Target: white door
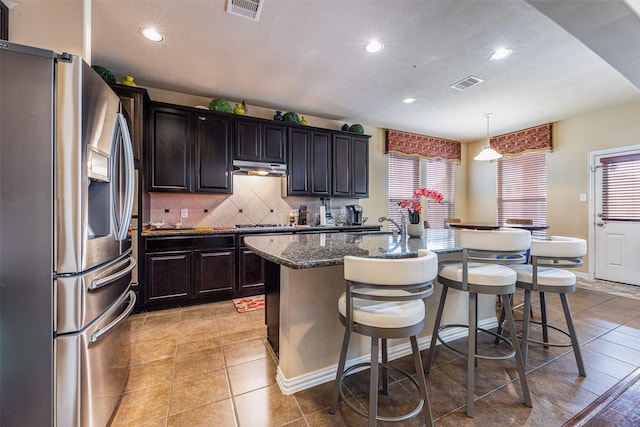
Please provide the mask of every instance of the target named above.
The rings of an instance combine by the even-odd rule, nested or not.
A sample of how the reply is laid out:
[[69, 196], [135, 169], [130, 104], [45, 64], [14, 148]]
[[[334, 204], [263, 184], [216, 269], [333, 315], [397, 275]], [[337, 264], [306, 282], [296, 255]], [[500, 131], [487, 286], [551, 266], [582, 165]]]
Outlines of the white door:
[[635, 146], [627, 148], [592, 154], [592, 166], [595, 173], [594, 186], [594, 237], [595, 243], [592, 247], [591, 259], [595, 264], [594, 278], [640, 286], [640, 148]]

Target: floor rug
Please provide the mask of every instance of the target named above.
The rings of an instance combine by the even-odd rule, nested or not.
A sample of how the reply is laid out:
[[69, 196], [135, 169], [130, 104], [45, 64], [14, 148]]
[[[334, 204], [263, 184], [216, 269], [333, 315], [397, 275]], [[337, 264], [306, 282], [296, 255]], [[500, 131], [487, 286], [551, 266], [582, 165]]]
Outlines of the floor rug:
[[257, 310], [264, 309], [265, 305], [265, 299], [264, 295], [257, 295], [255, 296], [233, 299], [233, 302], [238, 312], [240, 313]]
[[589, 279], [585, 277], [577, 277], [576, 286], [581, 288], [599, 292], [607, 293], [611, 295], [619, 296], [636, 299], [640, 299], [640, 286], [637, 286], [619, 283], [595, 279]]

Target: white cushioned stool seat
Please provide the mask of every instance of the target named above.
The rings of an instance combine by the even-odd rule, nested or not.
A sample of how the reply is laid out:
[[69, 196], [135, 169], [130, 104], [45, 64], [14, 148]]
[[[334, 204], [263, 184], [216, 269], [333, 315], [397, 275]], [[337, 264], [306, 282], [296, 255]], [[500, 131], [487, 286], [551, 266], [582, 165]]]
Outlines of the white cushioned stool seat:
[[[425, 314], [425, 305], [422, 300], [414, 301], [384, 301], [368, 300], [358, 298], [354, 299], [353, 316], [353, 321], [360, 324], [381, 328], [401, 328], [414, 325], [424, 320]], [[346, 292], [340, 296], [338, 303], [339, 311], [341, 315], [346, 316]], [[367, 289], [359, 292], [380, 295], [400, 296], [399, 292], [383, 292], [372, 289]], [[406, 291], [405, 295], [410, 295]]]
[[437, 254], [422, 249], [418, 257], [386, 259], [376, 258], [365, 258], [350, 256], [344, 256], [344, 276], [346, 280], [364, 283], [384, 285], [401, 285], [413, 283], [422, 283], [430, 281], [436, 277], [438, 264]]
[[545, 240], [539, 240], [535, 239], [531, 241], [531, 256], [539, 256], [552, 258], [581, 257], [585, 255], [587, 251], [586, 240], [572, 237], [558, 236], [552, 236]]
[[[468, 283], [473, 284], [487, 286], [502, 286], [515, 283], [516, 279], [516, 274], [511, 268], [496, 264], [468, 263]], [[463, 265], [459, 263], [444, 265], [439, 274], [440, 277], [455, 281], [462, 282], [463, 270]]]
[[[328, 412], [335, 414], [341, 397], [347, 407], [368, 418], [368, 426], [375, 427], [380, 420], [389, 422], [408, 420], [423, 411], [427, 426], [433, 425], [423, 368], [416, 336], [423, 330], [426, 312], [424, 299], [433, 293], [433, 281], [437, 274], [438, 262], [436, 253], [420, 249], [417, 257], [387, 259], [344, 256], [344, 276], [346, 283], [346, 291], [338, 298], [338, 308], [341, 322], [346, 326], [334, 386], [332, 403]], [[420, 400], [417, 406], [411, 411], [399, 416], [382, 416], [378, 414], [378, 405], [379, 381], [382, 385], [382, 392], [388, 395], [388, 370], [397, 371], [415, 385], [420, 392]], [[365, 411], [350, 399], [346, 399], [342, 387], [342, 381], [350, 372], [364, 367], [369, 367], [369, 400], [368, 411]], [[409, 338], [411, 345], [416, 376], [388, 363], [387, 339]], [[353, 332], [371, 337], [370, 362], [358, 363], [345, 369], [350, 337]], [[382, 356], [382, 363], [378, 362], [380, 352]], [[383, 348], [379, 351], [379, 341]]]
[[[572, 272], [553, 267], [539, 267], [537, 274], [537, 282], [538, 286], [551, 286], [555, 287], [560, 286], [573, 286], [576, 282], [576, 275]], [[517, 275], [517, 282], [532, 283], [533, 277], [533, 265], [515, 265], [510, 267]]]

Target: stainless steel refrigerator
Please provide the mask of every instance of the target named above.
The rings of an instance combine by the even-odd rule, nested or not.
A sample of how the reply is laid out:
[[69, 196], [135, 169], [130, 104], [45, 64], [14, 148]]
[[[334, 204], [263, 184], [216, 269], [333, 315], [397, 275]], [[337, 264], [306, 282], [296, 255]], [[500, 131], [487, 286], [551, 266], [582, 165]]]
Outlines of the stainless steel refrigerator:
[[135, 266], [128, 234], [133, 198], [133, 158], [129, 133], [116, 95], [91, 67], [75, 56], [0, 41], [0, 423], [3, 427], [28, 426], [90, 427], [107, 425], [128, 378], [130, 361], [130, 324], [128, 317], [135, 304], [135, 295], [131, 290], [131, 271]]

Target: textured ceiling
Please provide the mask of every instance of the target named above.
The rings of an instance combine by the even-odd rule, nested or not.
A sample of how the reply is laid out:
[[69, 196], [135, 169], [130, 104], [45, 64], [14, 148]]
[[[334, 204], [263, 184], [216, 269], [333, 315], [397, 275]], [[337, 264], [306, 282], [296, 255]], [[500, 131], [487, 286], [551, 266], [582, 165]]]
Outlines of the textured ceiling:
[[[493, 113], [490, 132], [494, 135], [567, 118], [579, 113], [640, 98], [632, 73], [640, 71], [636, 62], [640, 56], [623, 53], [640, 48], [640, 20], [634, 10], [635, 0], [552, 1], [494, 0], [265, 0], [259, 22], [226, 13], [226, 0], [92, 0], [92, 63], [109, 67], [118, 78], [131, 73], [139, 85], [209, 97], [219, 97], [285, 111], [465, 141], [483, 139], [486, 133], [485, 113]], [[153, 24], [166, 38], [161, 44], [146, 41], [138, 33], [139, 27]], [[471, 75], [484, 79], [483, 83], [459, 93], [448, 86]], [[367, 54], [362, 47], [370, 38], [378, 38], [386, 47], [376, 55]], [[502, 61], [489, 61], [493, 48], [509, 47], [515, 53]], [[400, 101], [409, 95], [418, 99], [411, 105]]]

